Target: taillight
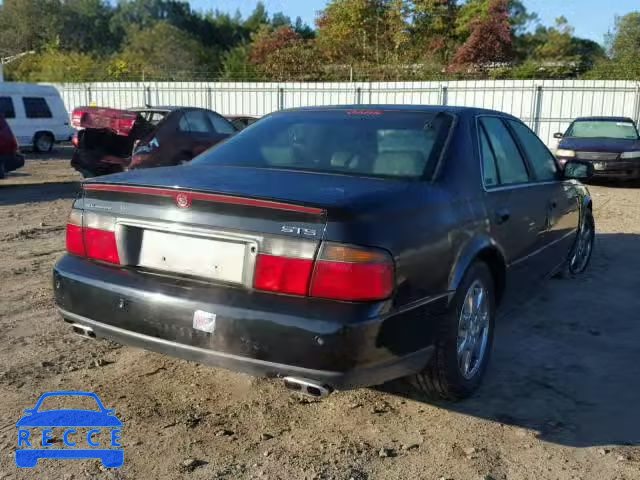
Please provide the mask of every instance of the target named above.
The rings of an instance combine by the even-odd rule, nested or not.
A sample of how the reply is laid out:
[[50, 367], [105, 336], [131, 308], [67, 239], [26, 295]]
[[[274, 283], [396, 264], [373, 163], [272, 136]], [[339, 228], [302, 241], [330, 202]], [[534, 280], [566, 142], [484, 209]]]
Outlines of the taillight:
[[388, 298], [393, 291], [394, 279], [394, 268], [391, 256], [382, 250], [324, 242], [315, 261], [315, 243], [310, 241], [308, 245], [295, 241], [283, 246], [272, 241], [262, 246], [268, 253], [262, 252], [257, 256], [254, 283], [256, 289], [294, 295], [307, 296], [348, 301], [370, 301]]
[[85, 256], [82, 222], [82, 210], [73, 209], [69, 217], [66, 230], [66, 248], [69, 253], [80, 256]]
[[315, 266], [309, 296], [350, 301], [360, 301], [381, 300], [389, 297], [393, 291], [394, 277], [394, 269], [392, 257], [386, 251], [329, 243], [324, 243], [320, 251]]
[[308, 291], [309, 283], [313, 266], [313, 260], [283, 257], [263, 254], [259, 254], [256, 261], [256, 265], [254, 286], [258, 289], [296, 295], [306, 295]]
[[260, 252], [257, 256], [254, 277], [254, 288], [262, 290], [295, 295], [307, 295], [311, 276], [316, 248], [316, 242], [301, 240], [267, 237], [263, 242]]
[[102, 215], [92, 212], [87, 212], [83, 213], [81, 210], [73, 209], [67, 224], [66, 241], [67, 251], [72, 254], [114, 264], [120, 264], [115, 234], [115, 221], [114, 217]]

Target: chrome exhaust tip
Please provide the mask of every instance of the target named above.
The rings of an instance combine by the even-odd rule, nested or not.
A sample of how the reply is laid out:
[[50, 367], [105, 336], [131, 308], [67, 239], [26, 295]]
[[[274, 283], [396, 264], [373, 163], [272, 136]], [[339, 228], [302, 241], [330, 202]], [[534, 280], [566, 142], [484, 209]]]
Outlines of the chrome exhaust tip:
[[284, 384], [287, 389], [297, 392], [303, 395], [315, 398], [323, 398], [327, 396], [331, 393], [331, 389], [328, 386], [322, 385], [312, 380], [294, 377], [284, 377]]
[[96, 336], [92, 328], [81, 324], [75, 323], [74, 322], [71, 326], [73, 332], [76, 334], [85, 338], [96, 338]]

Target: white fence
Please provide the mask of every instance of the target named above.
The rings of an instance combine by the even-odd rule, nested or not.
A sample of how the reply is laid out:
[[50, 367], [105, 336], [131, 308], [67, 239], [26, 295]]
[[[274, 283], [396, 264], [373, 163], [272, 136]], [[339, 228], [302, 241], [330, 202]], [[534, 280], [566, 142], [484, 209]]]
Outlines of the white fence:
[[68, 109], [91, 104], [119, 108], [149, 105], [169, 105], [198, 106], [213, 109], [222, 114], [240, 114], [260, 116], [279, 109], [305, 106], [343, 104], [395, 104], [475, 106], [503, 111], [517, 116], [531, 126], [549, 146], [554, 147], [553, 133], [565, 130], [572, 119], [579, 116], [610, 115], [630, 117], [640, 121], [640, 83], [626, 81], [574, 80], [488, 80], [483, 81], [419, 82], [329, 82], [322, 83], [270, 82], [112, 82], [57, 84]]

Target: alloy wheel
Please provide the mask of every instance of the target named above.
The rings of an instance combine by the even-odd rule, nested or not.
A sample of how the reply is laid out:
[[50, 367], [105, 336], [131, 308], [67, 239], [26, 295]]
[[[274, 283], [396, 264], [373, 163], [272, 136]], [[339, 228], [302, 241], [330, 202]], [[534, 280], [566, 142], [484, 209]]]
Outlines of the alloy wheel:
[[458, 323], [457, 352], [458, 364], [460, 371], [464, 378], [469, 379], [473, 378], [481, 367], [486, 354], [489, 335], [489, 317], [490, 313], [488, 293], [486, 287], [477, 279], [469, 288], [465, 296]]
[[594, 237], [593, 224], [585, 219], [581, 227], [577, 241], [575, 252], [571, 260], [570, 267], [571, 273], [581, 273], [586, 267], [589, 261], [593, 246]]

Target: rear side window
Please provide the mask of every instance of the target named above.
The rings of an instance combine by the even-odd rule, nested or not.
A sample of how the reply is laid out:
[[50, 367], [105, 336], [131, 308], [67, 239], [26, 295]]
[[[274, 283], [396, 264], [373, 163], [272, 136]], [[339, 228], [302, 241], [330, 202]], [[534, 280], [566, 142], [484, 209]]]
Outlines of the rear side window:
[[10, 119], [15, 118], [15, 111], [12, 98], [10, 97], [0, 97], [0, 115], [6, 119]]
[[542, 181], [551, 181], [558, 179], [558, 169], [554, 157], [538, 137], [527, 127], [522, 123], [510, 120], [509, 122], [513, 129], [524, 150], [534, 172], [537, 180]]
[[232, 134], [236, 132], [236, 130], [230, 122], [223, 118], [211, 112], [207, 112], [208, 117], [214, 129], [217, 133], [224, 134]]
[[483, 127], [480, 127], [478, 132], [480, 137], [481, 151], [483, 166], [483, 175], [484, 185], [488, 187], [498, 186], [499, 182], [496, 164], [496, 159]]
[[204, 111], [196, 110], [191, 110], [193, 111], [188, 111], [183, 114], [179, 122], [179, 129], [184, 132], [197, 133], [212, 133], [213, 131], [212, 127]]
[[525, 163], [515, 142], [506, 126], [500, 118], [494, 117], [481, 117], [480, 122], [483, 127], [496, 160], [496, 166], [500, 185], [508, 185], [528, 182], [529, 178]]
[[23, 97], [23, 102], [25, 113], [27, 118], [52, 118], [52, 114], [50, 109], [46, 101], [43, 97]]
[[222, 144], [195, 159], [191, 164], [223, 165], [310, 171], [362, 176], [418, 178], [431, 176], [443, 151], [453, 123], [453, 116], [443, 112], [415, 112], [335, 109], [337, 110], [295, 111], [275, 114], [261, 120], [249, 129], [245, 129]]

